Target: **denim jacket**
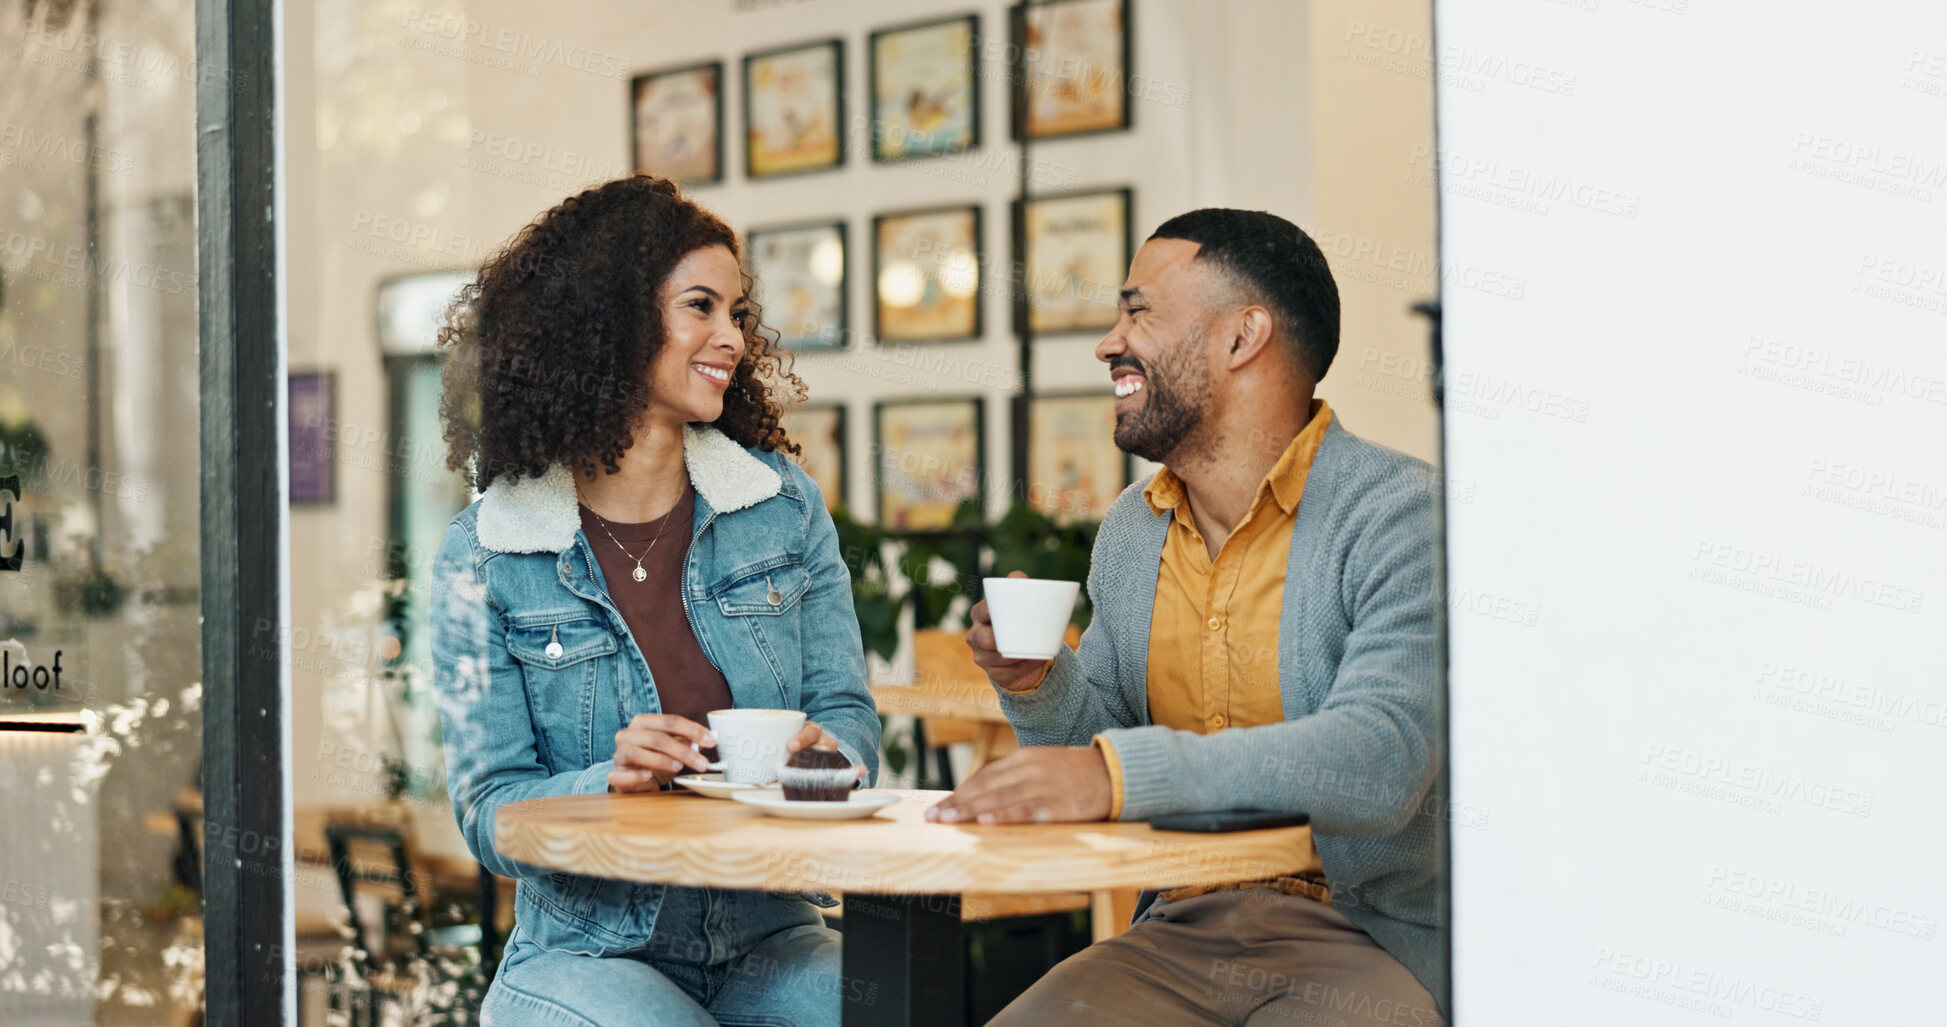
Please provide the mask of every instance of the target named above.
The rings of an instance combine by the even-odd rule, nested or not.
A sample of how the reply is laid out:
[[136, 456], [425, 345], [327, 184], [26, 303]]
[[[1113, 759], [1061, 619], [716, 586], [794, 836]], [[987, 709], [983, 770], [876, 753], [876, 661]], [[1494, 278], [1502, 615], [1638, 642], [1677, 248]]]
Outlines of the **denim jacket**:
[[[572, 474], [558, 465], [540, 478], [497, 482], [453, 520], [436, 560], [432, 596], [433, 655], [453, 806], [468, 847], [487, 871], [518, 879], [516, 915], [528, 936], [543, 946], [600, 954], [639, 948], [648, 943], [665, 887], [565, 874], [505, 859], [495, 850], [494, 811], [508, 802], [606, 791], [616, 734], [636, 714], [661, 711], [648, 664], [610, 597], [580, 522]], [[697, 496], [690, 549], [683, 570], [683, 605], [702, 651], [727, 679], [735, 706], [801, 709], [838, 739], [843, 752], [876, 776], [880, 726], [866, 683], [862, 644], [835, 530], [816, 485], [782, 454], [743, 448], [713, 428], [686, 426], [684, 463]]]

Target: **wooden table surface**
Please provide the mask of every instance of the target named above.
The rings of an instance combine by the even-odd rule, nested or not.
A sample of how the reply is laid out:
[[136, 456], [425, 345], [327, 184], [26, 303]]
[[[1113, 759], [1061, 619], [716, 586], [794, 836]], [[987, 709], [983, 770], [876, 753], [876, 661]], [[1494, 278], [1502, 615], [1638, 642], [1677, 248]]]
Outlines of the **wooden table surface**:
[[686, 793], [570, 796], [507, 804], [496, 811], [496, 848], [505, 857], [558, 870], [616, 879], [752, 890], [834, 890], [879, 894], [1087, 891], [1122, 887], [1157, 888], [1261, 879], [1300, 870], [1309, 854], [1308, 826], [1216, 834], [1159, 831], [1139, 822], [993, 826], [933, 824], [922, 813], [949, 793], [942, 791], [896, 791], [903, 798], [865, 821], [803, 821], [771, 817], [743, 804]]
[[992, 687], [981, 681], [976, 685], [953, 685], [934, 688], [923, 688], [906, 685], [872, 685], [869, 689], [881, 714], [902, 714], [926, 717], [947, 717], [1003, 725], [1009, 722]]

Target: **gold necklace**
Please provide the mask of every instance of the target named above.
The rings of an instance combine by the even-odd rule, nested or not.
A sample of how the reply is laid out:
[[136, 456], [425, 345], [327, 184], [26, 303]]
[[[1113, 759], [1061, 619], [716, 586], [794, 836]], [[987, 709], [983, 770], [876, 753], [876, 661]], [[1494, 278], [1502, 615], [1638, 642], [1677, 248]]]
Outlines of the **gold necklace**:
[[679, 496], [678, 501], [664, 517], [657, 533], [641, 557], [636, 557], [615, 537], [604, 519], [590, 508], [589, 512], [597, 521], [607, 535], [635, 564], [631, 576], [636, 582], [644, 582], [648, 573], [643, 569], [642, 564], [667, 529], [668, 523], [676, 509], [680, 507], [688, 487]]

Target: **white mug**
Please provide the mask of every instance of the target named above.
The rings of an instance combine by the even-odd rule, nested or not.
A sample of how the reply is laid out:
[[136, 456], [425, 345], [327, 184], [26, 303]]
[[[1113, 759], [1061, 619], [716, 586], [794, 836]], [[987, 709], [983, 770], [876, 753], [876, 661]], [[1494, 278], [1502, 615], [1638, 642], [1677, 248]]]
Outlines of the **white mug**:
[[807, 714], [798, 710], [747, 708], [712, 710], [707, 716], [711, 732], [716, 736], [719, 760], [709, 765], [711, 770], [723, 772], [725, 782], [747, 784], [764, 784], [777, 779], [777, 768], [788, 759], [787, 743], [803, 728]]
[[1077, 582], [1045, 579], [988, 577], [982, 581], [998, 650], [1002, 656], [1011, 659], [1051, 659], [1059, 653], [1080, 586]]

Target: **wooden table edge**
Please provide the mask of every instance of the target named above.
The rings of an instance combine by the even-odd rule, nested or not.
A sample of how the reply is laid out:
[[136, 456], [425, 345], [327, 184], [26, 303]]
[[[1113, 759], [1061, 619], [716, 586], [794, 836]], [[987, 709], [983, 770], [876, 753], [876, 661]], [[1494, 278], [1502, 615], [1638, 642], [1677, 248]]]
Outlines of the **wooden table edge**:
[[[1057, 828], [1139, 842], [1110, 852], [1077, 843], [1009, 861], [1007, 852], [904, 854], [863, 846], [840, 850], [811, 848], [818, 826], [862, 825], [863, 821], [804, 822], [768, 818], [754, 809], [724, 805], [747, 816], [731, 820], [762, 829], [769, 844], [730, 854], [709, 844], [709, 836], [663, 837], [632, 835], [622, 826], [581, 817], [550, 817], [555, 811], [574, 808], [558, 799], [504, 805], [495, 816], [496, 849], [506, 858], [558, 871], [635, 882], [783, 892], [838, 890], [874, 894], [1044, 893], [1129, 888], [1165, 888], [1262, 880], [1303, 869], [1309, 859], [1309, 827], [1286, 827], [1220, 834], [1157, 831], [1137, 822], [1003, 826], [906, 824], [926, 831], [1001, 835]], [[907, 820], [947, 792], [901, 791]], [[655, 796], [601, 797], [691, 803], [724, 803], [700, 796], [663, 793]], [[804, 844], [792, 847], [793, 834], [803, 836]]]

